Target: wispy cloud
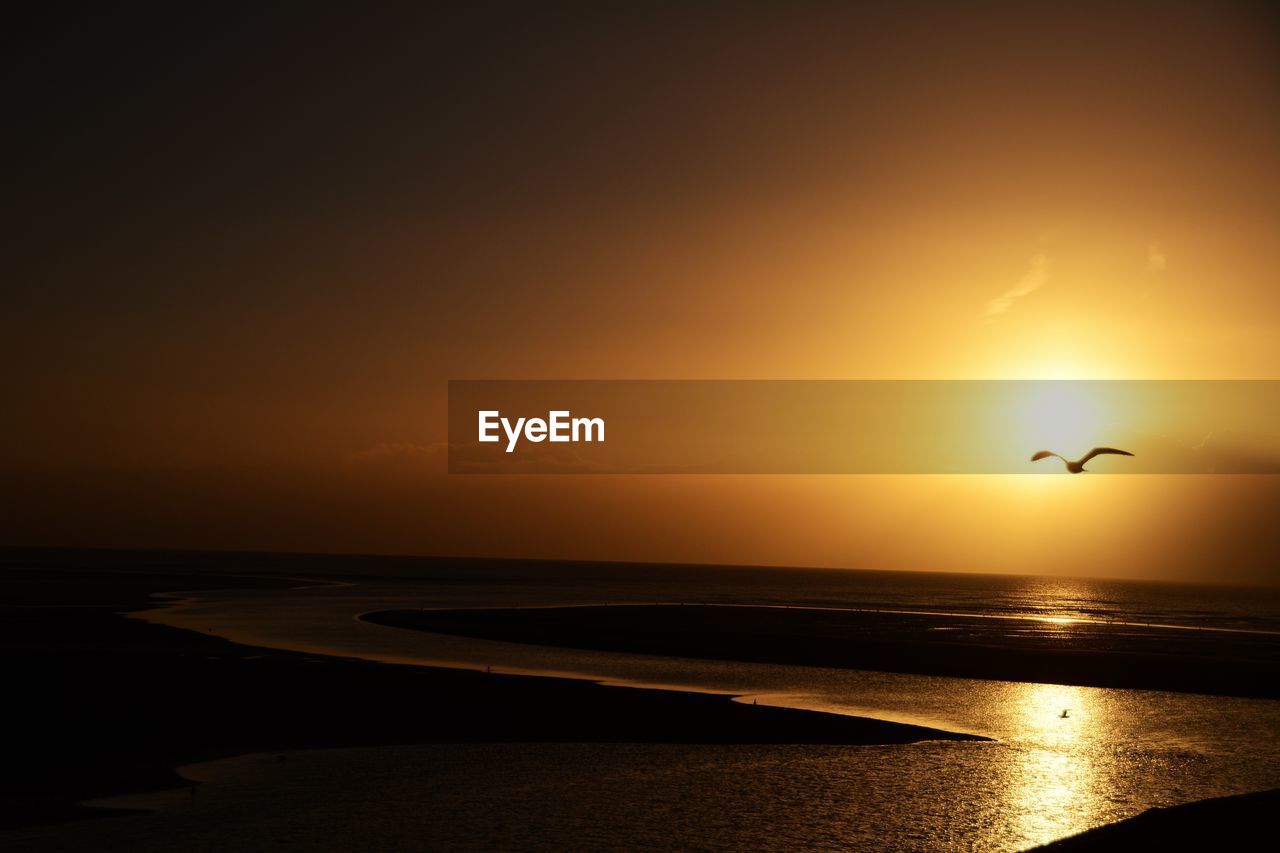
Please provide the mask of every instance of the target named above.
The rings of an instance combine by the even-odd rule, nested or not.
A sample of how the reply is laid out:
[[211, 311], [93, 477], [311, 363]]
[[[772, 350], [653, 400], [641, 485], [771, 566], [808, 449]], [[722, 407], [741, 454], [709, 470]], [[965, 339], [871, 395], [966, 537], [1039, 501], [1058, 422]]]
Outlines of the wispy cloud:
[[1157, 274], [1162, 272], [1166, 269], [1167, 263], [1167, 257], [1160, 243], [1152, 240], [1147, 246], [1147, 251], [1146, 272], [1149, 274]]
[[992, 321], [1009, 312], [1016, 300], [1041, 288], [1049, 279], [1050, 258], [1044, 254], [1036, 254], [1029, 259], [1029, 268], [1014, 286], [1001, 295], [989, 301], [985, 313], [988, 321]]

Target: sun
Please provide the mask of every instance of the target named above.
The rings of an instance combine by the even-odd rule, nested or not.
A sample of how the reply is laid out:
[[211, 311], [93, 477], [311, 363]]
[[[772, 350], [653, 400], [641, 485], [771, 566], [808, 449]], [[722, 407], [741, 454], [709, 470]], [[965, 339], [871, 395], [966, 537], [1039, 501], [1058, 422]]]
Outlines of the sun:
[[1013, 418], [1015, 426], [1029, 450], [1050, 449], [1072, 458], [1102, 440], [1106, 422], [1097, 393], [1092, 389], [1095, 383], [1066, 381], [1027, 382], [1027, 392], [1022, 395]]

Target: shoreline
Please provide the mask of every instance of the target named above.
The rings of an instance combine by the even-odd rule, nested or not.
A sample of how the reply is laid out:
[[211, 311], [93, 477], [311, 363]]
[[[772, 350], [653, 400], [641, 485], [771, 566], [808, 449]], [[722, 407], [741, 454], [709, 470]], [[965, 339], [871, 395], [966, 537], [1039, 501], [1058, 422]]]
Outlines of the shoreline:
[[[39, 736], [19, 744], [20, 760], [6, 773], [9, 791], [28, 787], [37, 797], [0, 797], [0, 833], [41, 822], [53, 832], [74, 819], [146, 816], [147, 812], [83, 804], [117, 794], [169, 791], [182, 799], [193, 784], [175, 771], [188, 764], [258, 753], [425, 744], [566, 743], [625, 744], [904, 744], [927, 740], [982, 742], [990, 739], [910, 723], [768, 705], [751, 706], [751, 693], [708, 692], [563, 674], [502, 671], [356, 658], [322, 650], [291, 650], [233, 641], [195, 628], [179, 628], [148, 621], [145, 616], [207, 591], [237, 587], [295, 587], [304, 573], [213, 575], [188, 572], [51, 572], [41, 578], [24, 570], [0, 576], [0, 592], [17, 590], [0, 609], [0, 645], [22, 662], [14, 695], [38, 707], [19, 710]], [[680, 624], [668, 624], [650, 604], [593, 606], [611, 621], [632, 607], [675, 642], [686, 642]], [[736, 605], [708, 610], [755, 617], [767, 609], [776, 617], [803, 622], [809, 613], [828, 616], [833, 610]], [[941, 744], [924, 752], [958, 749], [977, 760], [997, 759], [999, 753]], [[501, 609], [503, 615], [545, 613], [557, 608]], [[42, 695], [50, 668], [57, 673], [53, 694]], [[94, 764], [114, 767], [113, 779], [94, 774]], [[683, 605], [687, 616], [706, 616], [695, 606]], [[11, 822], [16, 806], [26, 811], [23, 822]], [[401, 611], [436, 616], [456, 611]], [[356, 615], [362, 621], [395, 610]], [[578, 614], [594, 612], [589, 605], [572, 608]]]
[[[14, 749], [0, 787], [0, 829], [119, 814], [79, 805], [89, 799], [187, 786], [174, 769], [184, 764], [244, 754], [308, 748], [486, 742], [887, 745], [926, 741], [989, 742], [981, 736], [879, 719], [740, 702], [733, 695], [638, 687], [627, 689], [585, 680], [388, 663], [243, 645], [196, 631], [153, 624], [127, 614], [166, 606], [155, 592], [196, 593], [200, 588], [229, 587], [228, 577], [177, 580], [163, 575], [91, 577], [78, 587], [74, 573], [56, 572], [43, 577], [3, 575], [0, 585], [20, 585], [29, 602], [0, 608], [0, 645], [16, 663], [10, 676], [12, 695], [25, 698], [13, 724], [26, 735]], [[245, 579], [238, 583], [258, 585], [269, 579]]]
[[[388, 627], [484, 640], [617, 653], [1007, 681], [1273, 699], [1280, 699], [1280, 639], [1267, 634], [1216, 633], [1207, 641], [1205, 632], [1154, 629], [1142, 636], [1110, 623], [1034, 623], [1010, 627], [957, 614], [691, 603], [687, 604], [617, 604], [552, 607], [450, 609], [392, 609], [359, 613], [358, 620]], [[649, 630], [654, 623], [664, 626], [660, 634]]]
[[1032, 849], [1046, 853], [1089, 853], [1093, 851], [1167, 849], [1248, 849], [1256, 847], [1258, 838], [1273, 837], [1280, 828], [1280, 788], [1149, 809], [1127, 819], [1103, 825]]

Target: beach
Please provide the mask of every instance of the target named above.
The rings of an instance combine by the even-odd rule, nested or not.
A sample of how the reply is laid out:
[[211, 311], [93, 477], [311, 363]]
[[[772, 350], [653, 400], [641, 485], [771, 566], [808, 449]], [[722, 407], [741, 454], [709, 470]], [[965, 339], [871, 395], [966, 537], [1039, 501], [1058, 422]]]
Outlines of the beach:
[[554, 849], [591, 839], [600, 846], [673, 846], [724, 850], [764, 844], [811, 848], [1022, 850], [1159, 808], [1279, 786], [1280, 757], [1260, 732], [1274, 730], [1280, 710], [1270, 699], [1013, 680], [1008, 668], [972, 677], [849, 668], [918, 642], [917, 661], [951, 646], [955, 661], [1004, 650], [1030, 656], [1035, 678], [1062, 678], [1036, 657], [1054, 645], [1082, 662], [1138, 653], [1169, 630], [1187, 639], [1169, 651], [1265, 650], [1274, 612], [1256, 593], [1058, 580], [785, 569], [181, 552], [26, 552], [4, 553], [0, 639], [12, 664], [17, 738], [4, 778], [4, 842], [16, 848], [149, 850], [356, 846], [372, 838], [385, 847]]
[[682, 604], [445, 610], [394, 610], [364, 614], [360, 618], [376, 624], [484, 639], [562, 647], [761, 663], [812, 666], [969, 678], [1271, 698], [1280, 697], [1280, 634], [1135, 625], [1102, 620], [1032, 618], [805, 606], [764, 606]]
[[929, 740], [984, 740], [978, 736], [867, 718], [739, 703], [728, 694], [622, 689], [575, 680], [380, 663], [246, 646], [217, 637], [127, 618], [124, 613], [164, 603], [150, 594], [201, 587], [290, 587], [298, 582], [284, 577], [232, 577], [154, 572], [47, 571], [43, 574], [10, 570], [2, 576], [8, 605], [0, 609], [0, 640], [10, 664], [7, 675], [10, 695], [21, 699], [14, 709], [15, 742], [4, 773], [0, 827], [95, 816], [95, 810], [75, 805], [83, 799], [189, 784], [172, 770], [176, 765], [257, 751], [415, 743], [498, 742], [631, 742], [635, 743], [892, 744]]

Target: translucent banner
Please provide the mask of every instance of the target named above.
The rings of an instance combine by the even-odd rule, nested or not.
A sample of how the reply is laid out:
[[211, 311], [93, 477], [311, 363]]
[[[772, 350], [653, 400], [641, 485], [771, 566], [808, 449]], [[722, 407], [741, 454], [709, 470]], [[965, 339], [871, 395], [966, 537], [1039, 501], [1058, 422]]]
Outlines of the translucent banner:
[[1179, 381], [573, 380], [520, 381], [458, 380], [449, 382], [449, 471], [456, 474], [677, 474], [1280, 474], [1280, 381]]

